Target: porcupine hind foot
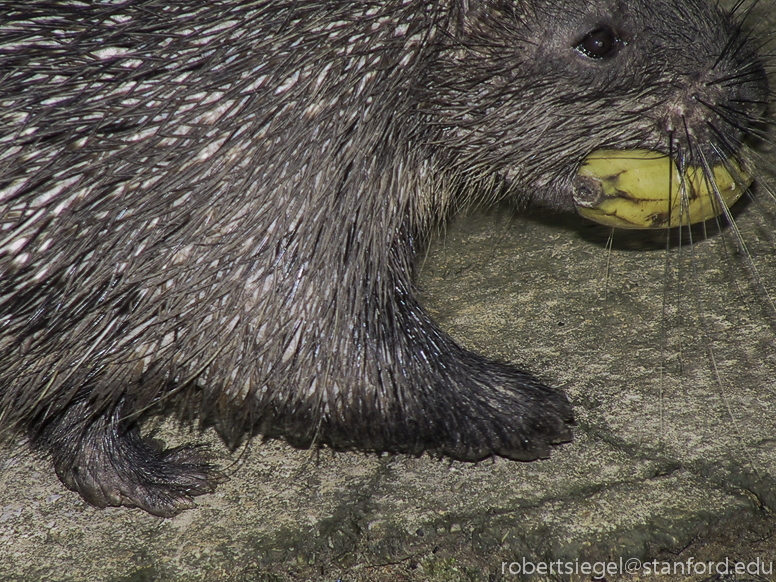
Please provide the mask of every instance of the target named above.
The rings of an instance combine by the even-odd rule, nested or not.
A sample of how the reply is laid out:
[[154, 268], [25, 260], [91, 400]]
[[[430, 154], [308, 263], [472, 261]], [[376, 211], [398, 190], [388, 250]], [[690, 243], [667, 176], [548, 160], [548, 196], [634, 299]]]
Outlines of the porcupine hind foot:
[[88, 407], [84, 402], [70, 406], [60, 418], [49, 424], [35, 440], [43, 448], [51, 453], [57, 475], [66, 486], [97, 507], [116, 506], [138, 507], [158, 516], [169, 517], [194, 506], [193, 497], [213, 492], [217, 484], [226, 478], [203, 459], [202, 447], [186, 446], [162, 450], [151, 440], [141, 438], [138, 424], [121, 420], [121, 406], [93, 419], [87, 424], [81, 419], [88, 418]]

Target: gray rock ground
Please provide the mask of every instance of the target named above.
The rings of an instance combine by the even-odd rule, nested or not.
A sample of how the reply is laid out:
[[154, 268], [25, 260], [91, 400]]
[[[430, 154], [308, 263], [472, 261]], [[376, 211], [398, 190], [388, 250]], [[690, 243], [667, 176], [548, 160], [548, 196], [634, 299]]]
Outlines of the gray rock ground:
[[[721, 233], [693, 231], [693, 243], [666, 245], [664, 234], [615, 232], [611, 251], [606, 249], [610, 231], [573, 216], [519, 215], [504, 207], [456, 219], [423, 259], [419, 283], [424, 301], [437, 320], [468, 348], [521, 365], [565, 391], [573, 402], [577, 420], [573, 442], [554, 449], [550, 459], [529, 464], [497, 460], [471, 464], [410, 457], [300, 451], [280, 442], [254, 442], [230, 454], [212, 433], [187, 432], [168, 420], [153, 428], [169, 446], [186, 441], [208, 442], [230, 478], [215, 494], [199, 498], [198, 507], [171, 519], [158, 519], [135, 509], [94, 509], [60, 484], [48, 463], [19, 446], [0, 449], [0, 580], [213, 580], [447, 581], [521, 579], [515, 572], [526, 562], [576, 569], [573, 580], [588, 580], [599, 571], [583, 573], [585, 560], [640, 565], [628, 580], [684, 580], [682, 575], [651, 576], [648, 568], [690, 564], [694, 580], [709, 579], [708, 563], [760, 563], [761, 578], [751, 572], [724, 580], [774, 579], [767, 572], [776, 555], [776, 316], [771, 298], [776, 296], [776, 205], [760, 187], [764, 208], [750, 202], [735, 209], [748, 256], [739, 251], [732, 228]], [[620, 579], [620, 573], [608, 572], [606, 580]]]
[[[574, 442], [554, 449], [551, 459], [527, 464], [499, 460], [471, 464], [407, 457], [300, 451], [279, 442], [253, 442], [244, 450], [230, 455], [212, 434], [182, 432], [169, 422], [158, 427], [168, 444], [181, 440], [209, 441], [231, 478], [215, 494], [198, 499], [199, 507], [172, 519], [158, 519], [137, 510], [92, 508], [60, 484], [47, 464], [18, 447], [5, 452], [0, 477], [0, 580], [501, 580], [502, 562], [658, 559], [662, 561], [775, 559], [776, 425], [774, 325], [772, 308], [758, 295], [727, 232], [667, 252], [660, 236], [616, 232], [612, 252], [605, 249], [608, 231], [573, 217], [514, 217], [503, 209], [459, 219], [434, 246], [424, 263], [420, 283], [430, 311], [466, 346], [496, 358], [518, 362], [568, 393], [574, 404], [577, 421]], [[760, 212], [752, 203], [737, 218], [765, 287], [774, 295], [773, 238], [768, 229], [757, 230]]]

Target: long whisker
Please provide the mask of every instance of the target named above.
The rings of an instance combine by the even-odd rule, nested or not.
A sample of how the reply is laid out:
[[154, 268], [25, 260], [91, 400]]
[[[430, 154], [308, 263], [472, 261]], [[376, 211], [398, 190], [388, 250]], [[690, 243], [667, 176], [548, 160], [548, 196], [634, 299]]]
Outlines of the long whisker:
[[[759, 472], [750, 453], [743, 440], [742, 433], [732, 409], [730, 398], [722, 378], [717, 362], [716, 352], [714, 347], [713, 336], [702, 298], [698, 269], [699, 259], [696, 254], [696, 250], [692, 237], [692, 229], [688, 227], [688, 233], [691, 258], [692, 277], [697, 289], [695, 294], [700, 322], [703, 328], [704, 335], [707, 339], [705, 346], [718, 389], [737, 437], [742, 446], [742, 450], [755, 474], [759, 477]], [[713, 177], [713, 173], [706, 157], [696, 143], [691, 142], [699, 164], [703, 168], [704, 178], [709, 186], [713, 191], [717, 202], [723, 211], [727, 223], [734, 231], [742, 249], [747, 248], [730, 211], [727, 207]], [[749, 257], [747, 250], [744, 255]]]
[[[701, 154], [701, 160], [706, 177], [718, 203], [722, 210], [729, 226], [735, 235], [735, 239], [738, 244], [740, 253], [746, 262], [747, 267], [751, 273], [759, 289], [764, 293], [772, 312], [776, 312], [776, 306], [757, 268], [747, 247], [745, 239], [740, 230], [730, 210], [725, 203], [717, 185], [713, 178], [713, 174], [706, 158]], [[726, 163], [726, 169], [737, 179], [742, 179], [735, 168], [730, 164]], [[718, 148], [712, 144], [712, 146], [720, 157], [725, 160]]]

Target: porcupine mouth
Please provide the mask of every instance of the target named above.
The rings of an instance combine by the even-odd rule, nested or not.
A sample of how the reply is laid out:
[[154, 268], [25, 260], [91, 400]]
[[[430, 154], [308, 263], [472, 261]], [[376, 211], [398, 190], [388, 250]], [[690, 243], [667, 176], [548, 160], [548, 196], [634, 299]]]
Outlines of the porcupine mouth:
[[[672, 158], [665, 154], [649, 150], [602, 150], [591, 153], [583, 162], [574, 181], [574, 204], [579, 214], [591, 220], [612, 227], [635, 229], [663, 229], [703, 222], [723, 213], [738, 200], [752, 182], [752, 172], [746, 162], [739, 163], [732, 159], [712, 166], [685, 166], [682, 170]], [[745, 151], [741, 158], [747, 158]]]

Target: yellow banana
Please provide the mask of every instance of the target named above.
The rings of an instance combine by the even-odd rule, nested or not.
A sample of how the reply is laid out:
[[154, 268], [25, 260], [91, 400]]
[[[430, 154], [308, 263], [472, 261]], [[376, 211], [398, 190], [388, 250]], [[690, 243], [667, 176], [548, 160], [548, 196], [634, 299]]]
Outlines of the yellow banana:
[[[702, 167], [688, 166], [682, 176], [673, 160], [669, 156], [649, 150], [598, 150], [585, 159], [576, 178], [577, 191], [574, 201], [579, 214], [589, 219], [613, 227], [640, 229], [668, 228], [705, 221], [723, 213], [713, 185], [706, 179]], [[753, 180], [750, 174], [731, 158], [725, 165], [719, 164], [712, 168], [713, 179], [725, 205], [729, 207], [737, 201]]]

